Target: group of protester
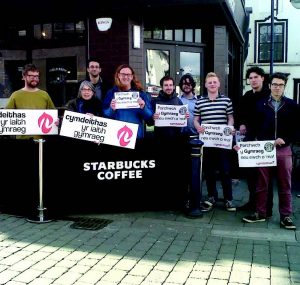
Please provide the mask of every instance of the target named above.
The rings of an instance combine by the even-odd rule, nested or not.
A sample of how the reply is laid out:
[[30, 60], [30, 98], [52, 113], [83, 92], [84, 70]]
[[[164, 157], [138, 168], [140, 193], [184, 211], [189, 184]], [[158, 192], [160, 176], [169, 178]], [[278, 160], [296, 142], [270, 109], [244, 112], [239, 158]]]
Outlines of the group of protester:
[[[244, 135], [246, 141], [263, 140], [273, 140], [276, 148], [277, 160], [277, 167], [267, 167], [249, 168], [247, 178], [249, 193], [249, 202], [240, 208], [251, 211], [255, 214], [244, 217], [243, 221], [248, 223], [261, 222], [272, 216], [273, 197], [272, 182], [274, 173], [278, 181], [280, 225], [287, 229], [296, 229], [291, 217], [292, 213], [291, 179], [292, 165], [291, 143], [297, 139], [298, 129], [295, 124], [299, 114], [299, 107], [294, 101], [284, 96], [284, 92], [287, 81], [287, 77], [282, 73], [275, 73], [270, 76], [269, 87], [264, 83], [265, 77], [264, 71], [258, 67], [251, 67], [246, 74], [252, 88], [242, 96], [239, 111], [239, 121], [235, 123], [232, 103], [229, 97], [220, 93], [220, 81], [216, 73], [210, 72], [206, 75], [205, 82], [206, 93], [201, 96], [194, 93], [196, 84], [191, 74], [183, 75], [179, 83], [182, 93], [179, 97], [175, 90], [175, 82], [173, 78], [167, 75], [160, 80], [161, 90], [156, 98], [145, 92], [132, 67], [127, 64], [120, 65], [116, 70], [114, 77], [114, 87], [108, 90], [100, 76], [101, 70], [99, 60], [89, 59], [87, 66], [88, 78], [80, 83], [77, 97], [71, 100], [66, 104], [66, 108], [71, 111], [138, 124], [137, 138], [142, 139], [145, 135], [145, 124], [154, 125], [154, 137], [168, 143], [177, 140], [186, 140], [205, 132], [204, 124], [212, 124], [234, 126]], [[203, 163], [204, 175], [207, 185], [208, 197], [203, 202], [201, 195], [192, 203], [193, 207], [188, 209], [187, 216], [191, 218], [198, 218], [215, 207], [218, 197], [218, 192], [216, 186], [218, 170], [223, 190], [225, 210], [232, 212], [236, 211], [233, 201], [231, 173], [231, 154], [232, 150], [213, 147], [204, 147], [203, 156]], [[54, 109], [55, 107], [48, 93], [39, 89], [39, 71], [35, 65], [27, 64], [24, 68], [22, 75], [26, 86], [12, 94], [6, 108], [25, 109]], [[188, 105], [185, 115], [187, 126], [183, 127], [168, 126], [164, 127], [156, 127], [155, 122], [160, 116], [156, 109], [157, 104], [166, 105]], [[137, 108], [116, 108], [115, 92], [138, 92]], [[235, 151], [239, 151], [238, 147], [234, 146]]]

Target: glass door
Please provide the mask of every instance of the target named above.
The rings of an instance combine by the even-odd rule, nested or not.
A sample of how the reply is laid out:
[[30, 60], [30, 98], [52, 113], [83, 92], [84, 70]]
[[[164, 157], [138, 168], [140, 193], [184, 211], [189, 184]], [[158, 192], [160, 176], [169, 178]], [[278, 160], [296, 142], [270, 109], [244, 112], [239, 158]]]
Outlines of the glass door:
[[175, 63], [174, 59], [175, 55], [175, 50], [173, 45], [169, 45], [146, 44], [146, 89], [153, 97], [157, 96], [160, 90], [160, 79], [166, 75], [170, 75], [174, 74]]
[[145, 43], [146, 57], [146, 90], [153, 96], [157, 96], [160, 89], [161, 89], [159, 83], [161, 78], [166, 75], [170, 75], [175, 80], [176, 88], [176, 92], [180, 95], [179, 83], [181, 76], [189, 72], [194, 78], [196, 82], [196, 94], [200, 94], [203, 63], [203, 52], [201, 47], [192, 47], [173, 45], [166, 45]]
[[203, 67], [202, 61], [203, 63], [202, 56], [202, 50], [198, 48], [190, 47], [178, 47], [180, 46], [176, 47], [176, 58], [177, 56], [176, 65], [176, 91], [179, 95], [180, 93], [180, 89], [178, 84], [179, 84], [180, 79], [183, 75], [188, 73], [192, 75], [196, 83], [195, 93], [198, 95], [200, 94], [201, 85], [202, 65]]

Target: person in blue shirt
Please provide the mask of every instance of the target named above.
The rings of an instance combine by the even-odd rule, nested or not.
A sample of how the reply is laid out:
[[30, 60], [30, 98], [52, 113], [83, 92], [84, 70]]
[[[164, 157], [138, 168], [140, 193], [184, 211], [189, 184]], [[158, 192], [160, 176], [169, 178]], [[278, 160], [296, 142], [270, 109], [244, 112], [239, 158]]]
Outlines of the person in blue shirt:
[[[127, 64], [121, 64], [116, 70], [114, 78], [115, 82], [115, 86], [107, 92], [103, 104], [103, 113], [104, 117], [127, 122], [134, 123], [139, 125], [137, 136], [138, 140], [139, 139], [144, 137], [145, 129], [145, 123], [146, 123], [152, 120], [153, 112], [149, 96], [145, 93], [142, 85], [140, 81], [138, 80], [132, 67]], [[137, 100], [139, 107], [135, 108], [127, 108], [117, 109], [116, 106], [115, 92], [132, 92], [134, 91], [139, 92], [139, 96]]]
[[187, 124], [187, 126], [182, 129], [182, 132], [186, 135], [192, 137], [198, 137], [199, 135], [195, 127], [194, 126], [194, 117], [193, 112], [194, 114], [195, 105], [199, 96], [196, 95], [195, 92], [196, 83], [194, 79], [191, 74], [187, 73], [182, 76], [179, 83], [180, 91], [181, 89], [182, 93], [179, 97], [181, 99], [182, 103], [188, 105], [188, 110], [190, 115]]

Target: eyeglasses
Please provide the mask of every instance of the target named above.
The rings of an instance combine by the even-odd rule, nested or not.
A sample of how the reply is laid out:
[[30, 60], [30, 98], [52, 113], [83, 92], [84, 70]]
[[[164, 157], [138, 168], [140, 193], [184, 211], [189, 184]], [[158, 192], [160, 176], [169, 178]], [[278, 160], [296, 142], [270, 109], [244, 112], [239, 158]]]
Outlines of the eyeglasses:
[[88, 67], [92, 69], [94, 68], [96, 69], [100, 68], [100, 66], [96, 66], [92, 65]]
[[189, 86], [193, 86], [192, 85], [191, 83], [183, 83], [183, 85]]
[[39, 79], [39, 75], [35, 75], [27, 74], [26, 76], [30, 78], [37, 79]]
[[93, 90], [89, 88], [88, 88], [82, 88], [81, 91], [84, 91], [89, 92]]
[[275, 88], [279, 87], [282, 88], [286, 85], [285, 84], [281, 84], [273, 83], [270, 85]]
[[133, 76], [133, 74], [120, 73], [118, 74], [122, 77], [129, 77], [129, 78]]

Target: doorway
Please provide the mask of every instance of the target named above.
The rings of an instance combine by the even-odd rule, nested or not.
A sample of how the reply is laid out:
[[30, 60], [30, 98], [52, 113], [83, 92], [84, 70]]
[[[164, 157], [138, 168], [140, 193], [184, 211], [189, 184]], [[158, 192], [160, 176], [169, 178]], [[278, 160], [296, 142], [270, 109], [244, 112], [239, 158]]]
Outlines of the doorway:
[[294, 89], [294, 94], [293, 99], [297, 102], [295, 103], [300, 104], [300, 79], [294, 79], [294, 86], [293, 91]]
[[161, 88], [159, 83], [161, 78], [166, 75], [170, 75], [175, 81], [176, 91], [179, 95], [180, 91], [179, 86], [179, 81], [182, 76], [187, 73], [191, 74], [196, 82], [196, 86], [195, 90], [196, 94], [200, 94], [201, 86], [201, 78], [203, 71], [203, 49], [200, 47], [194, 47], [174, 45], [169, 45], [149, 43], [145, 43], [146, 73], [146, 90], [153, 96], [157, 96]]

